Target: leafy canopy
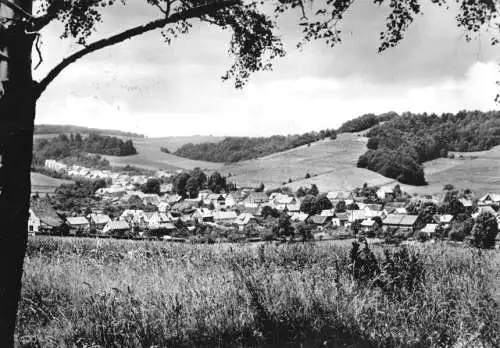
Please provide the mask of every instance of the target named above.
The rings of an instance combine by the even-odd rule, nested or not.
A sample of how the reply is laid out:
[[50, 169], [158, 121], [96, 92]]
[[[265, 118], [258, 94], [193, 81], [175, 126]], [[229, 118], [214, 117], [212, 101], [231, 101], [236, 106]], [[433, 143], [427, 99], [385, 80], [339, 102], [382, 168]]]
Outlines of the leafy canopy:
[[[332, 46], [342, 41], [341, 21], [355, 0], [269, 0], [265, 1], [249, 0], [143, 0], [145, 6], [150, 6], [158, 10], [158, 16], [149, 22], [109, 37], [92, 42], [92, 34], [98, 30], [98, 24], [103, 21], [103, 9], [118, 6], [126, 6], [132, 4], [132, 0], [33, 0], [34, 15], [17, 10], [21, 21], [15, 23], [25, 26], [28, 31], [39, 31], [54, 20], [62, 22], [61, 38], [74, 38], [78, 44], [82, 45], [82, 49], [65, 58], [40, 81], [39, 94], [68, 66], [87, 54], [153, 30], [161, 30], [164, 40], [167, 44], [179, 36], [188, 33], [195, 22], [207, 23], [232, 32], [229, 53], [234, 57], [234, 61], [222, 78], [233, 80], [236, 87], [242, 87], [253, 72], [270, 69], [273, 60], [284, 55], [285, 51], [277, 29], [277, 23], [281, 15], [286, 12], [292, 12], [296, 14], [303, 33], [299, 46], [313, 40], [321, 40]], [[483, 28], [488, 29], [491, 34], [492, 45], [499, 42], [500, 25], [498, 18], [499, 2], [494, 0], [455, 0], [458, 4], [456, 18], [458, 26], [464, 29], [467, 40]], [[387, 8], [385, 27], [380, 34], [379, 52], [383, 51], [398, 44], [413, 21], [422, 13], [421, 0], [372, 0], [373, 5]], [[435, 6], [448, 6], [454, 1], [448, 0], [430, 0]], [[0, 30], [7, 28], [11, 24], [1, 21]]]

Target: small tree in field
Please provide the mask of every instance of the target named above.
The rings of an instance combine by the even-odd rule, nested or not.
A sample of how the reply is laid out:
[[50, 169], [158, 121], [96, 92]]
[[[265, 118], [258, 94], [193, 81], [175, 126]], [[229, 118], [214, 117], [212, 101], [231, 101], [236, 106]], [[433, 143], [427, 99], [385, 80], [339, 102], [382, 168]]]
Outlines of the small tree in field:
[[[34, 125], [37, 103], [41, 95], [64, 70], [87, 55], [155, 30], [161, 31], [166, 43], [187, 34], [194, 25], [213, 25], [232, 34], [228, 51], [234, 58], [234, 62], [223, 76], [224, 80], [232, 79], [238, 88], [243, 87], [252, 73], [263, 70], [270, 70], [272, 61], [286, 54], [277, 31], [276, 20], [282, 13], [294, 11], [302, 29], [303, 39], [299, 45], [312, 40], [323, 40], [332, 47], [341, 41], [341, 20], [354, 2], [350, 0], [323, 1], [297, 0], [141, 0], [0, 0], [0, 150], [2, 169], [2, 191], [0, 195], [0, 347], [12, 348], [16, 317], [26, 245], [30, 198], [30, 172], [32, 157]], [[80, 47], [51, 68], [45, 77], [36, 82], [32, 75], [32, 59], [33, 47], [42, 29], [53, 22], [62, 22], [60, 39], [73, 38]], [[402, 40], [408, 27], [421, 13], [420, 0], [372, 0], [373, 5], [386, 5], [388, 12], [385, 31], [380, 35], [379, 51], [395, 46]], [[151, 7], [157, 10], [156, 15], [143, 23], [107, 37], [95, 39], [92, 34], [98, 31], [99, 25], [103, 18], [103, 9], [118, 6], [130, 6], [139, 2], [143, 7]], [[457, 24], [471, 33], [489, 25], [497, 26], [498, 1], [488, 0], [462, 1], [458, 9]], [[431, 0], [441, 6], [450, 0]], [[216, 184], [216, 189], [226, 189]], [[494, 37], [494, 44], [499, 41]]]

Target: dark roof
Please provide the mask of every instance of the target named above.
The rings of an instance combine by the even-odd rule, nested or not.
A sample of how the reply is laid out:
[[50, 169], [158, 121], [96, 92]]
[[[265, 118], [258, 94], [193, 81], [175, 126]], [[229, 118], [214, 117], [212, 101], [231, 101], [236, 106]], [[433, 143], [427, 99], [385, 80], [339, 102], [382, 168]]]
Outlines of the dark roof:
[[413, 226], [418, 218], [418, 216], [417, 215], [395, 214], [389, 214], [383, 221], [384, 226], [385, 225], [389, 225], [408, 226]]
[[57, 213], [52, 207], [48, 201], [40, 199], [32, 199], [30, 204], [32, 210], [36, 217], [38, 217], [41, 221], [47, 225], [54, 227], [58, 227], [62, 225], [63, 221]]

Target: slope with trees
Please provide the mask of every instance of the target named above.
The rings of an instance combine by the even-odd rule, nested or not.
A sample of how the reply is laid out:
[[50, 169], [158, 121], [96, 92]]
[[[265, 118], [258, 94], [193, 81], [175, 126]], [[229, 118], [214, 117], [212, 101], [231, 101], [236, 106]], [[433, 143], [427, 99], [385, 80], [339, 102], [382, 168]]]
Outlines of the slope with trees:
[[[14, 333], [26, 247], [30, 197], [30, 173], [33, 151], [34, 124], [36, 113], [36, 105], [41, 95], [64, 70], [87, 55], [152, 31], [161, 30], [166, 43], [188, 33], [193, 26], [201, 23], [210, 24], [232, 33], [228, 51], [234, 58], [234, 62], [223, 76], [224, 80], [233, 79], [236, 87], [242, 87], [254, 72], [271, 69], [273, 59], [284, 56], [285, 51], [277, 31], [275, 17], [293, 11], [301, 25], [304, 42], [315, 40], [323, 40], [332, 47], [341, 41], [342, 30], [339, 24], [354, 1], [348, 0], [317, 2], [302, 0], [273, 0], [264, 8], [261, 1], [223, 0], [148, 0], [143, 2], [144, 6], [157, 10], [157, 15], [141, 24], [107, 37], [93, 40], [91, 37], [105, 17], [102, 9], [117, 6], [130, 6], [131, 2], [110, 0], [81, 1], [65, 0], [1, 0], [0, 5], [0, 76], [0, 146], [3, 174], [3, 187], [0, 198], [0, 346], [8, 348], [14, 346]], [[56, 30], [61, 30], [60, 38], [73, 38], [80, 47], [74, 52], [65, 57], [37, 82], [33, 76], [34, 65], [32, 60], [35, 44], [41, 31], [52, 22], [60, 22]], [[380, 35], [379, 52], [395, 46], [403, 39], [405, 31], [421, 12], [420, 0], [385, 1], [375, 0], [374, 5], [387, 5], [388, 14], [384, 31]], [[496, 23], [499, 4], [494, 1], [463, 1], [457, 10], [457, 24], [471, 34], [492, 23]], [[448, 0], [439, 0], [432, 3], [443, 6]], [[498, 37], [494, 37], [493, 43], [498, 43]], [[271, 14], [264, 11], [271, 8]]]
[[252, 159], [295, 148], [304, 145], [310, 144], [316, 141], [326, 138], [335, 139], [336, 135], [335, 131], [331, 129], [327, 129], [319, 132], [311, 132], [298, 135], [291, 135], [285, 136], [277, 135], [269, 137], [227, 137], [220, 142], [195, 144], [189, 143], [182, 146], [174, 152], [175, 155], [195, 160], [200, 160], [212, 162], [234, 163], [240, 161]]
[[425, 181], [422, 163], [442, 157], [447, 157], [449, 151], [477, 151], [488, 150], [495, 146], [500, 145], [500, 112], [461, 111], [456, 114], [431, 115], [406, 113], [381, 124], [376, 125], [367, 132], [369, 139], [367, 146], [369, 150], [358, 159], [358, 167], [365, 168], [375, 171], [387, 177], [393, 178], [403, 183], [413, 185], [424, 185]]
[[368, 129], [380, 123], [380, 122], [384, 122], [390, 120], [398, 115], [394, 112], [389, 112], [382, 114], [378, 115], [372, 114], [366, 114], [351, 120], [344, 122], [338, 130], [339, 133], [351, 133], [363, 131]]

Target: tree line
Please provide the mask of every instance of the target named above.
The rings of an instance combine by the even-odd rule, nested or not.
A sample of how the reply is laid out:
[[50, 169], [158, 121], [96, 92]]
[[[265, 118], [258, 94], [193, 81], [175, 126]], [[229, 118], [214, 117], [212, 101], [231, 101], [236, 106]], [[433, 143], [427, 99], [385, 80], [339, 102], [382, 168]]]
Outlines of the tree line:
[[88, 134], [94, 134], [114, 136], [118, 136], [136, 138], [144, 138], [144, 135], [132, 132], [127, 132], [118, 130], [104, 129], [92, 128], [80, 126], [70, 125], [55, 125], [41, 124], [35, 126], [34, 134], [69, 134], [73, 133]]
[[[332, 129], [327, 129], [316, 132], [310, 132], [299, 135], [290, 135], [284, 136], [280, 135], [276, 135], [269, 137], [226, 137], [222, 141], [214, 143], [208, 142], [197, 144], [189, 143], [182, 146], [174, 152], [175, 155], [195, 160], [200, 160], [214, 162], [232, 163], [245, 160], [254, 159], [260, 157], [306, 145], [325, 138], [336, 139], [336, 132]], [[166, 152], [163, 147], [162, 151]]]
[[83, 137], [80, 133], [72, 134], [68, 135], [64, 134], [60, 134], [56, 137], [48, 139], [36, 139], [34, 146], [33, 162], [39, 164], [43, 164], [46, 159], [53, 159], [60, 160], [65, 158], [76, 157], [83, 159], [87, 157], [84, 153], [119, 156], [125, 156], [137, 154], [137, 151], [133, 144], [132, 140], [123, 140], [116, 137], [93, 134]]
[[371, 113], [363, 115], [354, 119], [344, 122], [338, 130], [339, 133], [350, 133], [363, 131], [368, 129], [382, 122], [390, 120], [399, 115], [394, 112], [388, 112], [383, 114], [377, 115]]
[[449, 151], [458, 151], [463, 152], [488, 150], [495, 146], [500, 145], [500, 112], [496, 111], [485, 112], [477, 111], [461, 111], [456, 114], [446, 113], [439, 116], [435, 114], [421, 114], [405, 113], [372, 127], [367, 133], [369, 139], [367, 145], [369, 150], [358, 159], [357, 166], [375, 171], [387, 177], [393, 178], [402, 183], [414, 185], [426, 185], [422, 163], [442, 157], [447, 157]]

